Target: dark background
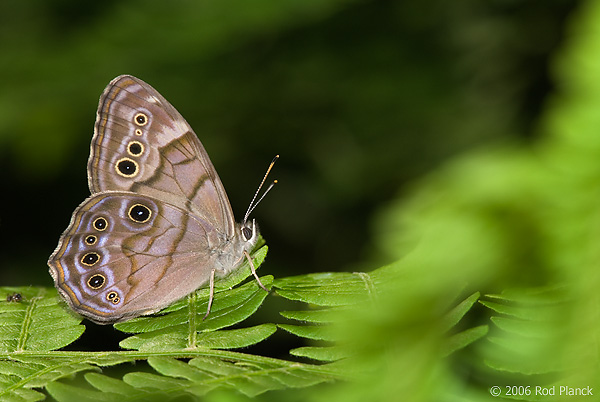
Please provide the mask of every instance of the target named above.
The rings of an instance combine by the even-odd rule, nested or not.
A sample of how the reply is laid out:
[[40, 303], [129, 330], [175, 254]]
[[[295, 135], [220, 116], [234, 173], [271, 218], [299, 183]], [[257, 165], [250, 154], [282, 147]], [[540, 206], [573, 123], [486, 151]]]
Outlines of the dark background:
[[280, 182], [254, 213], [271, 251], [260, 273], [278, 277], [321, 271], [372, 269], [387, 261], [371, 240], [378, 229], [371, 221], [377, 210], [402, 193], [406, 185], [440, 166], [444, 161], [467, 150], [518, 138], [529, 141], [535, 131], [532, 126], [552, 90], [549, 64], [566, 35], [568, 18], [579, 2], [563, 0], [513, 1], [353, 1], [349, 0], [289, 1], [110, 1], [41, 0], [0, 2], [0, 284], [7, 286], [37, 285], [53, 286], [45, 264], [76, 206], [88, 196], [86, 166], [98, 99], [107, 83], [118, 74], [133, 74], [153, 85], [179, 110], [199, 135], [220, 175], [239, 220], [274, 154], [282, 155], [271, 176]]

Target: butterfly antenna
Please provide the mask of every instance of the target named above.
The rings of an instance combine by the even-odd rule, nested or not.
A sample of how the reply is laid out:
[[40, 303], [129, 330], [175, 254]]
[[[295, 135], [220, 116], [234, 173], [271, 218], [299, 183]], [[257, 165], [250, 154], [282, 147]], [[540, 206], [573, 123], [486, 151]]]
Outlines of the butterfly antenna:
[[264, 184], [274, 165], [279, 158], [279, 155], [276, 155], [271, 162], [257, 190], [254, 195], [246, 213], [243, 220], [244, 225], [247, 221], [249, 216], [256, 207], [273, 187], [277, 183], [277, 179], [273, 181], [262, 195], [256, 202], [256, 200], [260, 192], [262, 187]]

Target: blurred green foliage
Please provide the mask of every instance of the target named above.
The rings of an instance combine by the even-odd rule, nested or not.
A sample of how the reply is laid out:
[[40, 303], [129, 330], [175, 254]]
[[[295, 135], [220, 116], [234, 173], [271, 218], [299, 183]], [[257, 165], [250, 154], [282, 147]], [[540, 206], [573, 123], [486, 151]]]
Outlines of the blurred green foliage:
[[[255, 1], [250, 8], [246, 2], [110, 2], [91, 5], [66, 1], [6, 2], [0, 5], [3, 80], [0, 95], [0, 164], [3, 193], [0, 219], [2, 247], [1, 274], [5, 283], [28, 282], [50, 284], [43, 265], [72, 210], [86, 195], [84, 172], [97, 98], [110, 78], [123, 73], [135, 74], [160, 90], [190, 122], [211, 155], [237, 211], [242, 211], [266, 163], [277, 153], [282, 155], [275, 174], [281, 183], [256, 213], [271, 251], [263, 272], [276, 275], [371, 267], [392, 263], [388, 269], [402, 273], [376, 312], [358, 311], [355, 320], [364, 323], [352, 340], [365, 345], [363, 357], [370, 374], [348, 384], [328, 384], [291, 393], [273, 392], [263, 398], [276, 400], [385, 400], [401, 394], [401, 400], [497, 400], [488, 393], [491, 385], [549, 385], [592, 386], [600, 393], [597, 352], [598, 320], [597, 214], [600, 177], [600, 80], [599, 6], [597, 2], [551, 1], [423, 1]], [[478, 291], [483, 301], [468, 314], [463, 330], [489, 324], [490, 334], [472, 346], [439, 360], [441, 318], [459, 302]], [[209, 397], [216, 401], [241, 400], [241, 396], [217, 393]]]
[[[561, 38], [564, 17], [574, 5], [573, 1], [489, 2], [471, 0], [454, 4], [438, 0], [400, 2], [391, 0], [365, 1], [350, 0], [220, 1], [112, 1], [93, 3], [68, 0], [8, 1], [0, 2], [0, 164], [0, 185], [12, 195], [3, 198], [0, 211], [1, 279], [7, 283], [49, 284], [49, 278], [38, 265], [50, 253], [74, 208], [87, 195], [85, 170], [98, 96], [111, 79], [120, 74], [135, 74], [155, 87], [177, 107], [195, 129], [217, 167], [238, 216], [244, 211], [266, 166], [275, 154], [283, 156], [273, 176], [281, 183], [255, 213], [264, 235], [273, 247], [270, 258], [279, 274], [298, 274], [319, 270], [339, 270], [366, 258], [370, 215], [381, 203], [391, 199], [406, 184], [464, 149], [527, 132], [548, 90], [547, 59]], [[22, 241], [34, 224], [38, 228], [35, 243]], [[46, 194], [44, 208], [39, 205], [40, 194]], [[11, 269], [16, 264], [24, 270]]]

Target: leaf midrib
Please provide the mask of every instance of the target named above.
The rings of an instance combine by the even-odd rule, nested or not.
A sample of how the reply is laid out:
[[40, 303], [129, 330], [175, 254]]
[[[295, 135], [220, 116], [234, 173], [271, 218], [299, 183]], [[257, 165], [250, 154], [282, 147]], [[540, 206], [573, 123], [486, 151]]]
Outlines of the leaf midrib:
[[37, 306], [37, 301], [42, 299], [46, 293], [46, 288], [40, 288], [37, 296], [33, 297], [30, 302], [26, 310], [25, 316], [22, 323], [17, 346], [16, 351], [21, 352], [25, 350], [25, 346], [28, 338], [29, 331], [32, 321], [32, 317], [33, 313]]
[[[11, 360], [20, 360], [18, 356], [49, 359], [65, 359], [67, 365], [86, 363], [102, 366], [114, 364], [117, 359], [138, 360], [146, 360], [152, 357], [168, 357], [180, 359], [199, 357], [216, 357], [232, 361], [260, 364], [268, 364], [297, 369], [301, 368], [313, 373], [330, 376], [334, 379], [346, 380], [350, 378], [347, 372], [325, 365], [314, 365], [243, 353], [216, 349], [198, 349], [194, 350], [170, 351], [161, 352], [157, 351], [153, 352], [127, 351], [93, 352], [61, 351], [52, 351], [40, 352], [28, 351], [5, 353], [0, 353], [0, 359]], [[65, 366], [61, 364], [55, 367]]]

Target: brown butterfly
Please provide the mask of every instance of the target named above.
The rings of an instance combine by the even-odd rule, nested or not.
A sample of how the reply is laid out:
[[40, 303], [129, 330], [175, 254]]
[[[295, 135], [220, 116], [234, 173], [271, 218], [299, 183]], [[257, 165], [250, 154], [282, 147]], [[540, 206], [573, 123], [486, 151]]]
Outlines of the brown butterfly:
[[48, 261], [51, 275], [60, 294], [76, 312], [99, 324], [114, 323], [157, 311], [208, 283], [210, 287], [209, 312], [212, 299], [215, 276], [224, 276], [236, 269], [247, 257], [253, 274], [261, 287], [266, 290], [256, 275], [249, 253], [255, 245], [259, 236], [257, 225], [247, 217], [255, 206], [256, 194], [242, 222], [236, 223], [226, 192], [206, 151], [191, 127], [170, 103], [148, 84], [132, 76], [124, 75], [116, 78], [108, 85], [100, 99], [87, 171], [89, 185], [92, 195], [75, 210], [70, 223]]

